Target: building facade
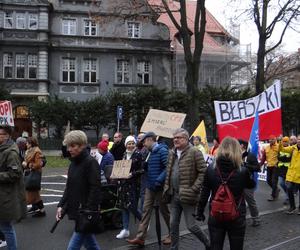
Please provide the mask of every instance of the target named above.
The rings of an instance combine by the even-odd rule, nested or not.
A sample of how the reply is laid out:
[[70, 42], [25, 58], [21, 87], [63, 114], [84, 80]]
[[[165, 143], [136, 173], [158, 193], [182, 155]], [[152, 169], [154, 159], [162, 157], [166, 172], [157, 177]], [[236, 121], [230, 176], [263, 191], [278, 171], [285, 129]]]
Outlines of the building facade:
[[29, 114], [27, 104], [34, 99], [46, 99], [49, 95], [48, 57], [49, 43], [49, 2], [44, 0], [26, 1], [0, 0], [0, 7], [0, 84], [10, 91], [14, 97], [15, 129], [16, 133], [20, 134], [23, 130], [27, 131], [31, 134], [32, 128], [32, 124], [29, 118]]

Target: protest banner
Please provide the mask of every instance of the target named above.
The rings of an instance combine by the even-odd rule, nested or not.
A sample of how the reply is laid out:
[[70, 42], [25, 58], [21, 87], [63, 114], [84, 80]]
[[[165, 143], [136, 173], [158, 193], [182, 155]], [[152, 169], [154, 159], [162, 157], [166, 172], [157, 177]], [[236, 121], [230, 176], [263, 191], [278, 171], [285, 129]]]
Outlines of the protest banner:
[[130, 171], [132, 163], [132, 160], [120, 160], [118, 161], [114, 161], [111, 177], [109, 178], [114, 179], [128, 179], [130, 176]]
[[267, 140], [272, 135], [278, 136], [282, 134], [281, 107], [281, 86], [280, 81], [276, 81], [275, 83], [259, 95], [246, 100], [234, 101], [215, 101], [214, 104], [218, 134], [221, 140], [227, 136], [248, 140], [250, 135], [255, 115], [258, 112], [260, 125], [259, 132], [260, 140]]
[[0, 125], [5, 125], [9, 126], [14, 127], [14, 121], [13, 116], [12, 105], [10, 101], [0, 101]]
[[153, 131], [156, 135], [168, 138], [173, 138], [173, 134], [176, 129], [181, 128], [186, 116], [186, 114], [180, 113], [170, 112], [159, 110], [154, 109], [150, 109], [143, 124], [141, 128], [141, 132], [148, 132]]

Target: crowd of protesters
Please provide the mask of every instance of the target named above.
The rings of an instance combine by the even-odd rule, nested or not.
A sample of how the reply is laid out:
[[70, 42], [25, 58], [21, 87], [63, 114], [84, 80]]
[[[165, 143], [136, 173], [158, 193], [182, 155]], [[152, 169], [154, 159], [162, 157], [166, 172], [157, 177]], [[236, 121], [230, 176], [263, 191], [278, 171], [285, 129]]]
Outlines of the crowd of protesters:
[[[174, 250], [179, 249], [180, 238], [179, 229], [182, 213], [188, 230], [197, 237], [207, 249], [223, 249], [225, 234], [229, 237], [230, 248], [236, 250], [243, 249], [246, 226], [246, 202], [252, 219], [252, 226], [259, 226], [261, 222], [258, 206], [255, 199], [258, 172], [267, 165], [267, 183], [272, 190], [268, 201], [272, 202], [278, 199], [280, 190], [278, 182], [284, 193], [284, 205], [289, 205], [286, 214], [300, 214], [300, 206], [297, 211], [294, 194], [299, 194], [300, 203], [300, 137], [280, 137], [270, 136], [268, 145], [263, 147], [261, 159], [248, 152], [248, 142], [227, 137], [220, 142], [218, 138], [214, 138], [212, 147], [209, 151], [198, 136], [190, 138], [189, 133], [184, 129], [180, 128], [173, 133], [173, 148], [169, 149], [165, 143], [159, 142], [156, 134], [152, 132], [142, 133], [135, 137], [130, 135], [124, 139], [121, 132], [114, 133], [112, 143], [105, 132], [97, 146], [100, 161], [90, 155], [91, 148], [83, 131], [75, 130], [65, 134], [62, 148], [63, 156], [70, 159], [66, 187], [62, 198], [58, 205], [56, 220], [60, 221], [65, 214], [75, 222], [74, 232], [69, 242], [67, 250], [79, 249], [83, 246], [87, 249], [101, 249], [93, 231], [85, 232], [78, 223], [78, 213], [84, 211], [101, 211], [101, 185], [118, 184], [118, 205], [122, 215], [122, 230], [116, 235], [116, 239], [126, 239], [130, 245], [144, 246], [153, 209], [158, 206], [169, 233], [161, 242]], [[26, 189], [24, 183], [26, 172], [37, 172], [41, 174], [45, 161], [36, 139], [31, 137], [26, 138], [22, 137], [18, 138], [15, 144], [11, 138], [12, 128], [0, 126], [0, 247], [7, 245], [9, 250], [17, 250], [17, 242], [13, 222], [20, 221], [28, 215], [35, 217], [45, 216], [46, 212], [40, 194], [40, 186], [36, 189]], [[222, 187], [230, 191], [236, 213], [231, 219], [220, 219], [214, 212]], [[110, 180], [109, 175], [114, 161], [131, 160], [130, 178], [121, 179], [117, 182]], [[129, 233], [130, 213], [140, 222], [135, 237]], [[197, 221], [205, 221], [205, 210], [208, 202], [210, 212], [207, 220], [209, 236], [202, 230]], [[203, 157], [207, 155], [212, 159], [211, 165]], [[26, 204], [31, 206], [27, 211]]]

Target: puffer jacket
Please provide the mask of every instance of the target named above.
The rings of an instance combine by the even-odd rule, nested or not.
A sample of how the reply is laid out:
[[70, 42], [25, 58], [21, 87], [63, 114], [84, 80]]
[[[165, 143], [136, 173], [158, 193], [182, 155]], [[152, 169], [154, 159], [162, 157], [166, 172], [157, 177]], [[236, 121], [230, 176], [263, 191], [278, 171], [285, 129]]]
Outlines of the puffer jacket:
[[26, 216], [27, 209], [26, 204], [25, 195], [25, 191], [23, 179], [23, 173], [21, 164], [19, 156], [19, 151], [17, 146], [11, 139], [5, 144], [0, 145], [0, 220], [9, 221], [18, 221]]
[[[205, 172], [207, 167], [202, 154], [197, 148], [188, 145], [182, 152], [178, 163], [179, 169], [179, 197], [181, 202], [184, 203], [193, 205], [197, 203], [200, 193], [201, 189], [201, 185], [203, 181]], [[170, 185], [171, 180], [172, 170], [176, 156], [176, 150], [171, 150], [168, 157], [167, 174], [164, 189], [164, 196], [173, 194], [171, 189], [170, 191], [171, 183]]]
[[154, 191], [156, 190], [156, 183], [158, 183], [161, 185], [163, 185], [165, 181], [166, 175], [166, 169], [168, 157], [168, 150], [167, 145], [163, 144], [154, 144], [154, 145], [151, 151], [148, 161], [147, 180], [146, 187], [151, 190]]

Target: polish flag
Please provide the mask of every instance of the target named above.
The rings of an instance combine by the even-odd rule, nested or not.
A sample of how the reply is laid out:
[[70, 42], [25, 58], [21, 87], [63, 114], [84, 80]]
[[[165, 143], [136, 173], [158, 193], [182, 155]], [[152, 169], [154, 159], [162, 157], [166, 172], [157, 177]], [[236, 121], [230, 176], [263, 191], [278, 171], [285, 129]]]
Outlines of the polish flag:
[[271, 134], [272, 135], [278, 136], [282, 134], [281, 98], [281, 85], [280, 81], [275, 81], [275, 83], [259, 95], [249, 99], [237, 101], [215, 101], [214, 104], [215, 109], [218, 133], [220, 140], [227, 136], [231, 136], [240, 139], [248, 140], [250, 135], [256, 112], [259, 114], [259, 136], [260, 140], [268, 140]]

